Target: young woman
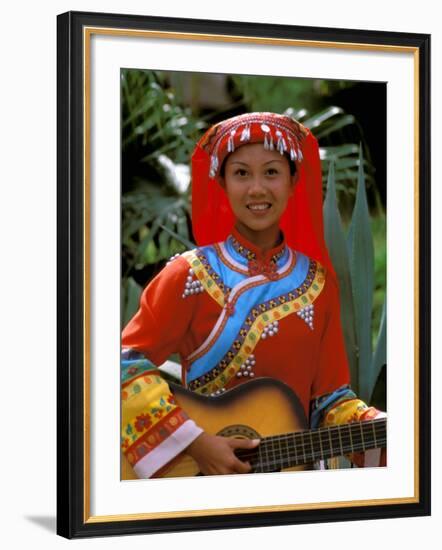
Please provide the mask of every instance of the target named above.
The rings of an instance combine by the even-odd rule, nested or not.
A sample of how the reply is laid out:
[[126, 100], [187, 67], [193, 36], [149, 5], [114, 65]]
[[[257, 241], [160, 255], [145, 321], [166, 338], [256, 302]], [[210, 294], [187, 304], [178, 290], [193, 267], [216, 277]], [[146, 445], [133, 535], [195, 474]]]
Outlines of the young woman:
[[[156, 369], [173, 353], [180, 353], [183, 369], [183, 383], [188, 389], [204, 395], [217, 395], [253, 378], [272, 377], [284, 382], [296, 393], [312, 427], [376, 418], [383, 414], [359, 400], [350, 388], [349, 372], [342, 334], [337, 281], [327, 251], [323, 234], [321, 169], [317, 141], [309, 130], [290, 117], [271, 113], [248, 113], [220, 122], [208, 130], [199, 141], [192, 156], [192, 225], [198, 248], [174, 257], [143, 291], [139, 310], [123, 331], [122, 448], [137, 477], [149, 477], [159, 474], [183, 449], [195, 459], [204, 474], [247, 473], [251, 468], [250, 463], [239, 459], [234, 450], [240, 448], [256, 448], [260, 441], [216, 436], [204, 432], [176, 403], [169, 387]], [[380, 456], [375, 451], [352, 457], [360, 465]]]

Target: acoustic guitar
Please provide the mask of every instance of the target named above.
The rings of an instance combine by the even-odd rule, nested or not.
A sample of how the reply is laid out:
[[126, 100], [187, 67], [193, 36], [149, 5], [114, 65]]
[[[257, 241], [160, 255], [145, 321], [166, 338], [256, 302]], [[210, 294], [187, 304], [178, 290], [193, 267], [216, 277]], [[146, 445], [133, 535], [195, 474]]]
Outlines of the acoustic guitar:
[[[314, 462], [355, 452], [386, 447], [386, 418], [310, 430], [300, 400], [289, 386], [275, 379], [263, 377], [251, 380], [223, 393], [210, 397], [197, 394], [175, 384], [170, 384], [176, 401], [196, 423], [208, 433], [221, 436], [241, 438], [260, 439], [260, 443], [256, 449], [238, 449], [234, 452], [242, 460], [251, 462], [252, 472], [273, 472], [285, 470], [311, 469]], [[195, 460], [184, 451], [156, 473], [154, 477], [178, 477], [202, 475]], [[122, 479], [136, 479], [125, 458]]]

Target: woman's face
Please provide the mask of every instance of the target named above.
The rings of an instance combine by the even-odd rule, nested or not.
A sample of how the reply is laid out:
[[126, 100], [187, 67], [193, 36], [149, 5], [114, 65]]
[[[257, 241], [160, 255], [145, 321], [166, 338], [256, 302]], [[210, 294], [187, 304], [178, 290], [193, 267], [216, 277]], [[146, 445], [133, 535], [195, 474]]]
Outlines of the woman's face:
[[225, 164], [224, 177], [219, 177], [220, 184], [224, 188], [237, 221], [236, 225], [239, 231], [252, 242], [259, 243], [279, 236], [279, 221], [293, 192], [294, 184], [290, 171], [290, 166], [287, 157], [276, 151], [265, 150], [262, 143], [242, 145], [227, 157]]

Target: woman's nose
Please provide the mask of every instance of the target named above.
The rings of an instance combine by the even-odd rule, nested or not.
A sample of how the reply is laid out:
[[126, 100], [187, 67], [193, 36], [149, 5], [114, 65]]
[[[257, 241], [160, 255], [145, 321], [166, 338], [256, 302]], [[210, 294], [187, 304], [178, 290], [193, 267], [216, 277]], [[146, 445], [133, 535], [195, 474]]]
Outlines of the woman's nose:
[[265, 193], [265, 188], [264, 183], [260, 177], [256, 176], [251, 179], [248, 191], [250, 195], [257, 195]]

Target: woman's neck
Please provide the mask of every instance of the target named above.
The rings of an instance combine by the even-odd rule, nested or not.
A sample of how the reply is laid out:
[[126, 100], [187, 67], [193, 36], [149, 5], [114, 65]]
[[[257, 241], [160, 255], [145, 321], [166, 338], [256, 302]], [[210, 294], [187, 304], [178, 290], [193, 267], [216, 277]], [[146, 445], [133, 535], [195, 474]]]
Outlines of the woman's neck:
[[255, 231], [237, 221], [235, 225], [236, 230], [252, 244], [264, 253], [277, 247], [282, 242], [282, 235], [279, 226], [269, 228], [264, 231]]

